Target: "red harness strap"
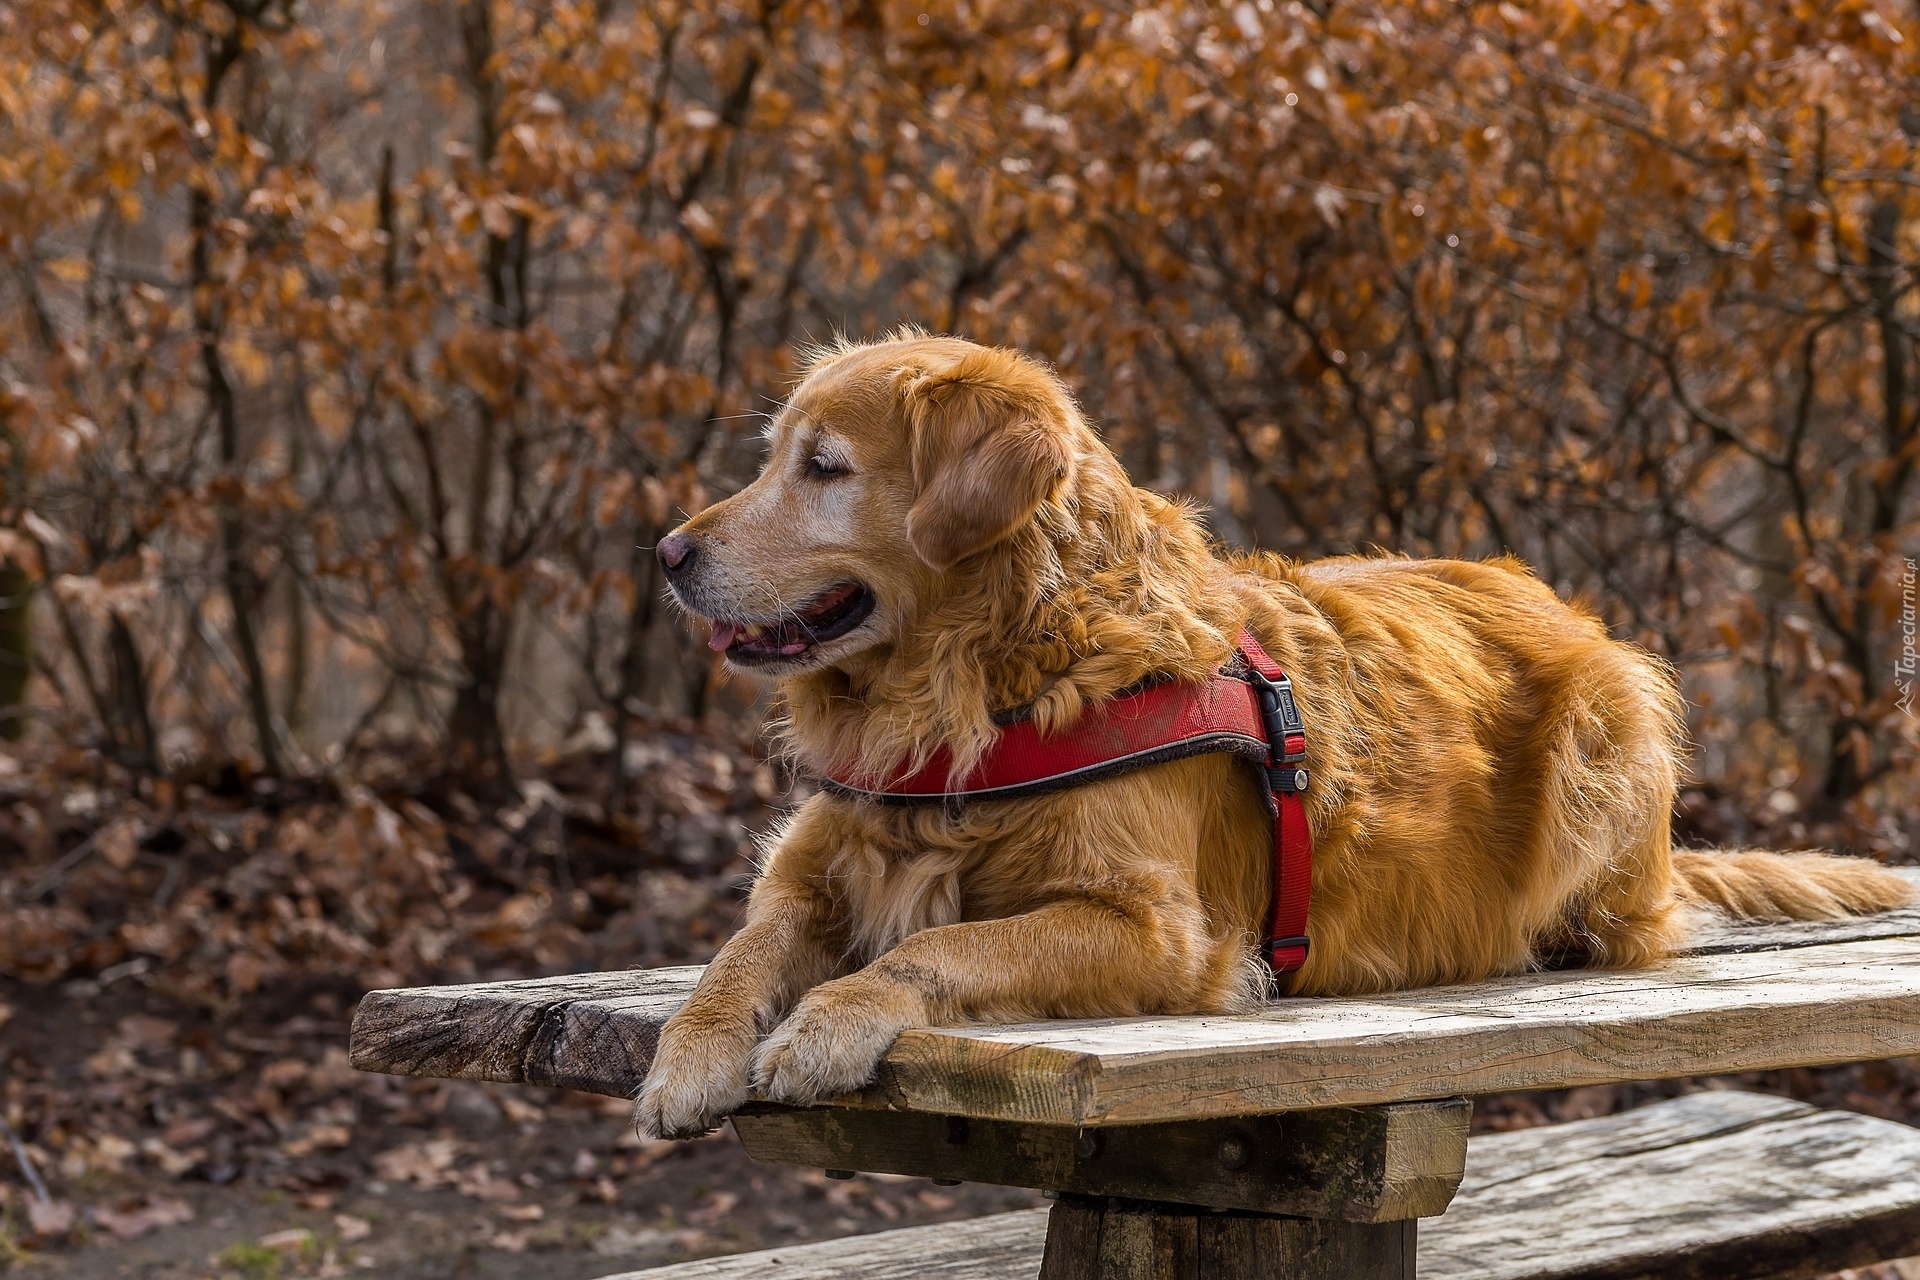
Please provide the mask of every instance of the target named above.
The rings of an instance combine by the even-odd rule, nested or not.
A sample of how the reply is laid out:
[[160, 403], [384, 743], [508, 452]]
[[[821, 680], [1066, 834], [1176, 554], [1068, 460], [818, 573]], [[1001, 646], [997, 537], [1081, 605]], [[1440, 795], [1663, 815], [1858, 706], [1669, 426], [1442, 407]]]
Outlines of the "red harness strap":
[[1260, 768], [1274, 829], [1273, 894], [1263, 954], [1275, 975], [1298, 969], [1307, 959], [1312, 850], [1303, 797], [1308, 783], [1304, 726], [1287, 676], [1244, 629], [1238, 638], [1238, 669], [1213, 675], [1203, 686], [1164, 682], [1105, 700], [1087, 710], [1068, 731], [1044, 737], [1029, 719], [1006, 725], [981, 762], [961, 783], [950, 780], [951, 759], [945, 748], [938, 749], [923, 767], [874, 780], [859, 779], [850, 771], [835, 772], [823, 781], [830, 793], [892, 805], [960, 804], [968, 801], [1022, 798], [1084, 784], [1152, 764], [1217, 752], [1237, 753]]

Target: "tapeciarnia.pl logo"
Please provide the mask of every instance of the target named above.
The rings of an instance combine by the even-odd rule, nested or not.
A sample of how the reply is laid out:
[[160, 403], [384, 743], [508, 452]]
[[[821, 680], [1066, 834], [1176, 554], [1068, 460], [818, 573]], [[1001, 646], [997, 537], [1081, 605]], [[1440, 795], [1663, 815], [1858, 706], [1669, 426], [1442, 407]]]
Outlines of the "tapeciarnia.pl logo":
[[1920, 664], [1916, 654], [1916, 561], [1910, 557], [1906, 562], [1902, 578], [1902, 605], [1900, 616], [1902, 647], [1895, 664], [1895, 685], [1899, 692], [1898, 703], [1902, 711], [1910, 717], [1915, 715], [1915, 683], [1916, 671]]

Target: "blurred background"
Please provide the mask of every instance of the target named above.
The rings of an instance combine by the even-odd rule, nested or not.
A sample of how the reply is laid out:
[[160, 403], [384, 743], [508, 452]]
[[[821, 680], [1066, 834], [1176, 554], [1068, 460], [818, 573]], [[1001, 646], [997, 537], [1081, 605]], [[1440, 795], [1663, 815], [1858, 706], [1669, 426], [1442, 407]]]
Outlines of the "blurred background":
[[[1893, 0], [1167, 2], [1157, 6], [865, 0], [15, 0], [0, 7], [0, 1072], [0, 1263], [48, 1276], [595, 1275], [664, 1260], [1028, 1203], [1026, 1194], [750, 1167], [726, 1138], [667, 1148], [627, 1136], [623, 1104], [539, 1091], [354, 1076], [344, 1063], [345, 1022], [365, 988], [702, 960], [727, 933], [751, 869], [754, 835], [808, 788], [763, 751], [757, 690], [726, 679], [665, 603], [650, 548], [665, 529], [746, 481], [805, 344], [912, 322], [1051, 359], [1140, 483], [1201, 502], [1220, 540], [1294, 554], [1516, 555], [1676, 668], [1696, 749], [1678, 814], [1685, 841], [1820, 847], [1909, 863], [1920, 827], [1912, 556], [1920, 553], [1920, 12]], [[1920, 1072], [1890, 1063], [1746, 1082], [1913, 1120]], [[1483, 1105], [1483, 1126], [1606, 1112], [1641, 1096], [1612, 1088]]]

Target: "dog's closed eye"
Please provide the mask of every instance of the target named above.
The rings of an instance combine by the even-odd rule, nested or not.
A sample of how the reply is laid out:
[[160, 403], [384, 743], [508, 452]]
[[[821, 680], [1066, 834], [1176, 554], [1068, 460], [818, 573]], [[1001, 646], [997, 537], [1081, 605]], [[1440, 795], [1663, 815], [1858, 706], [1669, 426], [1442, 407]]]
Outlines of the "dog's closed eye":
[[806, 474], [812, 479], [833, 479], [851, 475], [851, 469], [845, 461], [824, 450], [816, 450], [806, 463]]

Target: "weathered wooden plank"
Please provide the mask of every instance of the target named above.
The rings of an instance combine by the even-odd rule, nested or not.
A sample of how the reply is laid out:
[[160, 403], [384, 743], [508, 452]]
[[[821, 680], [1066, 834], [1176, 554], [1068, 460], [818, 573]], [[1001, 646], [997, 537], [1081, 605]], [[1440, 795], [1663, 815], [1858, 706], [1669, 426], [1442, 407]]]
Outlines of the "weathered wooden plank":
[[[1357, 1224], [1223, 1214], [1147, 1214], [1135, 1206], [1114, 1215], [1064, 1201], [1051, 1213], [1043, 1209], [1001, 1214], [965, 1222], [904, 1229], [833, 1241], [715, 1258], [607, 1277], [603, 1280], [884, 1280], [1113, 1280], [1164, 1280], [1413, 1280], [1415, 1223]], [[1043, 1259], [1050, 1239], [1057, 1240], [1050, 1269]]]
[[[1448, 1214], [1420, 1225], [1419, 1275], [1425, 1280], [1793, 1280], [1920, 1252], [1920, 1130], [1759, 1095], [1704, 1093], [1611, 1117], [1472, 1139], [1466, 1179]], [[606, 1280], [823, 1280], [828, 1277], [898, 1280], [921, 1276], [1030, 1280], [1041, 1272], [1047, 1229], [1046, 1210], [1032, 1211], [691, 1263]], [[1274, 1250], [1237, 1237], [1251, 1229], [1247, 1215], [1196, 1215], [1201, 1266]], [[1060, 1261], [1099, 1255], [1103, 1218], [1087, 1203], [1068, 1200], [1054, 1211]]]
[[[639, 970], [493, 983], [374, 991], [361, 1000], [351, 1030], [351, 1063], [360, 1070], [422, 1076], [555, 1085], [623, 1095], [633, 1092], [651, 1059], [660, 1026], [684, 1003], [702, 971], [700, 966]], [[611, 1083], [614, 1076], [633, 1078], [631, 1087]]]
[[1573, 971], [1356, 999], [1281, 1001], [1249, 1015], [911, 1030], [902, 1034], [884, 1062], [876, 1086], [848, 1102], [1035, 1122], [1092, 1126], [1293, 1110], [1873, 1059], [1920, 1052], [1920, 939], [1884, 939], [1771, 952], [1690, 957], [1643, 973]]
[[1470, 1146], [1467, 1175], [1452, 1210], [1423, 1230], [1421, 1276], [1489, 1280], [1794, 1280], [1920, 1252], [1920, 1131], [1890, 1122], [1741, 1094], [1704, 1093], [1618, 1116], [1478, 1138]]
[[[1702, 951], [1653, 970], [1622, 974], [1576, 970], [1353, 1000], [1287, 1000], [1245, 1016], [913, 1030], [900, 1037], [875, 1088], [848, 1103], [1050, 1124], [1103, 1125], [1372, 1103], [1873, 1058], [1920, 1051], [1920, 908], [1856, 920], [1792, 925], [1717, 925], [1701, 934]], [[620, 1096], [632, 1096], [645, 1075], [660, 1024], [679, 1006], [700, 972], [692, 967], [457, 987], [370, 992], [355, 1016], [353, 1062], [362, 1070], [552, 1084]]]
[[1451, 1200], [1464, 1168], [1471, 1107], [1464, 1099], [1086, 1130], [873, 1109], [750, 1107], [732, 1121], [750, 1156], [767, 1161], [1029, 1187], [1070, 1193], [1371, 1223], [1438, 1215]]
[[635, 1078], [634, 1091], [654, 1057], [661, 1027], [684, 1002], [698, 978], [699, 968], [661, 971], [685, 975], [670, 986], [631, 996], [574, 1000], [548, 1008], [521, 1056], [524, 1082], [593, 1092], [606, 1077], [607, 1063], [624, 1064]]
[[730, 1255], [605, 1277], [604, 1280], [786, 1280], [1036, 1280], [1047, 1234], [1049, 1209], [1019, 1211], [928, 1227], [906, 1228], [843, 1239]]

